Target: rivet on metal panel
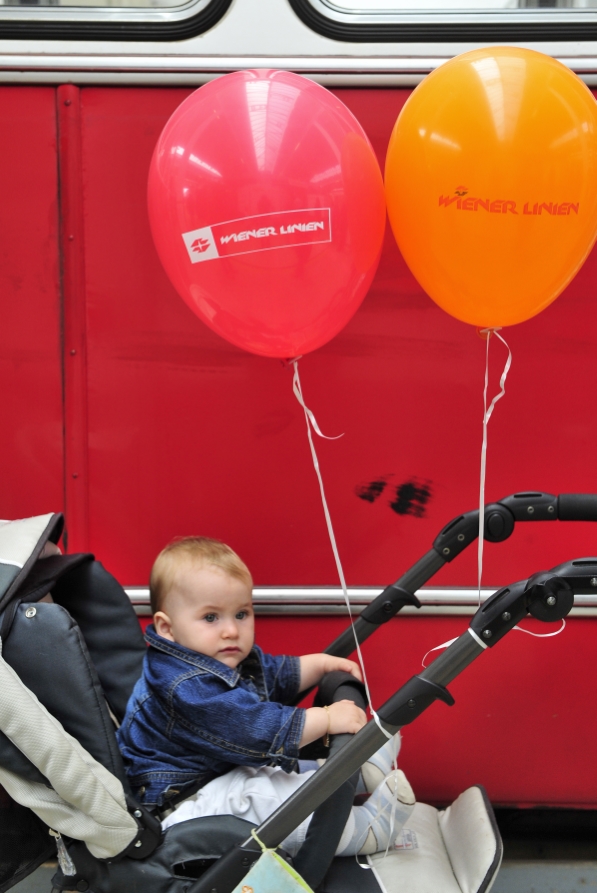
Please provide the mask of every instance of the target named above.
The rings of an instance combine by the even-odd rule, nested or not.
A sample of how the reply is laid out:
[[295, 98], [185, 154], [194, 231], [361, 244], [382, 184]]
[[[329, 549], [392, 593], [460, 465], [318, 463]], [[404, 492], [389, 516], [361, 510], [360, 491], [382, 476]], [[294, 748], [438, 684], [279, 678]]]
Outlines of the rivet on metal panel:
[[72, 100], [68, 99], [64, 101], [64, 105], [66, 106], [70, 106], [71, 105], [71, 101]]
[[72, 356], [76, 355], [77, 352], [76, 349], [71, 349], [70, 353]]
[[78, 478], [78, 473], [73, 473], [72, 476], [74, 479]]

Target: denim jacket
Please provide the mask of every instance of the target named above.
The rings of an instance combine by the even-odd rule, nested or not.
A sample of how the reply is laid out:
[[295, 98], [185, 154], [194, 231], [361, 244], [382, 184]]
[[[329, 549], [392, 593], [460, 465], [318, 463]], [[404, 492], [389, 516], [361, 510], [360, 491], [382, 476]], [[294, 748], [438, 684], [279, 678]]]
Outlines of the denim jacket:
[[234, 670], [214, 659], [158, 636], [151, 625], [145, 634], [149, 648], [144, 659], [143, 675], [134, 688], [118, 737], [128, 778], [137, 797], [143, 804], [162, 806], [187, 786], [206, 783], [237, 765], [261, 766], [267, 765], [279, 766], [288, 771], [295, 769], [305, 718], [305, 709], [283, 706], [298, 693], [300, 680], [300, 658], [289, 656], [271, 656], [255, 646], [248, 657]]

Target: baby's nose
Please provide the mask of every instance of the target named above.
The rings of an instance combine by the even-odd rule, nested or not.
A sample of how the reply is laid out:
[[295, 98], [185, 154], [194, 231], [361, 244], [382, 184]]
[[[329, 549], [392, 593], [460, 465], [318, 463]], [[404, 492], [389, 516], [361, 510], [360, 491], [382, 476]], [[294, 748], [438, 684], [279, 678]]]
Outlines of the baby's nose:
[[238, 633], [238, 626], [235, 620], [231, 620], [226, 623], [224, 630], [224, 634], [229, 637], [237, 637]]

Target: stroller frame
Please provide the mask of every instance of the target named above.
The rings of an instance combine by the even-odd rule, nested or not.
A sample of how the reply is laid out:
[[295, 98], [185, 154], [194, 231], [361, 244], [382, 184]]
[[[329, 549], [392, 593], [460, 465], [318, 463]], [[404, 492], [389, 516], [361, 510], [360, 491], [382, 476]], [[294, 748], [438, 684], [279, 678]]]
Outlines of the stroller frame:
[[[495, 645], [527, 612], [543, 620], [557, 620], [571, 609], [575, 592], [593, 592], [589, 581], [597, 575], [597, 559], [580, 559], [499, 590], [474, 616], [468, 630], [424, 671], [407, 682], [377, 712], [389, 734], [415, 720], [435, 699], [454, 704], [446, 686], [488, 647]], [[314, 813], [307, 840], [293, 863], [314, 889], [321, 883], [331, 862], [354, 795], [353, 773], [387, 740], [382, 730], [372, 721], [355, 736], [337, 736], [325, 765], [256, 831], [265, 846], [276, 847], [303, 819]], [[227, 821], [191, 820], [192, 829], [175, 826], [169, 830], [177, 848], [187, 851], [192, 831], [203, 835], [203, 859], [214, 864], [185, 889], [190, 893], [230, 893], [261, 853], [242, 820], [221, 816]], [[134, 834], [126, 847], [98, 868], [99, 863], [83, 843], [73, 840], [67, 844], [77, 867], [77, 876], [64, 877], [59, 870], [54, 880], [54, 891], [91, 889], [85, 874], [104, 876], [100, 890], [134, 890], [143, 872], [123, 886], [127, 865], [150, 863], [160, 840], [159, 823], [129, 795], [123, 771], [117, 771], [126, 793], [127, 811], [135, 821]], [[457, 517], [441, 531], [432, 548], [414, 567], [388, 588], [360, 615], [354, 626], [361, 642], [405, 605], [418, 603], [413, 592], [475, 539], [478, 531], [478, 511]], [[63, 556], [58, 563], [53, 559], [37, 560], [47, 539], [59, 540], [62, 516], [44, 516], [47, 523], [19, 572], [9, 582], [0, 601], [0, 637], [4, 640], [30, 604], [35, 603], [56, 584], [56, 578], [66, 577], [93, 556]], [[597, 520], [597, 496], [580, 494], [556, 497], [540, 493], [518, 494], [486, 507], [486, 539], [499, 542], [511, 534], [516, 520]], [[0, 764], [37, 778], [34, 768], [4, 736], [0, 741]], [[328, 653], [346, 655], [354, 649], [354, 633], [350, 628], [326, 649]], [[363, 697], [349, 680], [338, 679], [331, 699], [351, 697], [358, 703]], [[487, 890], [498, 869], [502, 851], [497, 855], [480, 890]], [[114, 872], [117, 865], [115, 886], [105, 885], [106, 873]], [[136, 618], [128, 603], [129, 618], [125, 624], [129, 633]], [[100, 619], [85, 617], [86, 635]], [[27, 874], [25, 870], [6, 884], [0, 883], [2, 891]], [[138, 666], [140, 634], [134, 645]], [[102, 685], [109, 676], [104, 666]], [[94, 661], [102, 649], [94, 648]], [[325, 827], [324, 837], [316, 830]], [[151, 882], [149, 870], [144, 879]], [[32, 871], [38, 863], [27, 866]]]

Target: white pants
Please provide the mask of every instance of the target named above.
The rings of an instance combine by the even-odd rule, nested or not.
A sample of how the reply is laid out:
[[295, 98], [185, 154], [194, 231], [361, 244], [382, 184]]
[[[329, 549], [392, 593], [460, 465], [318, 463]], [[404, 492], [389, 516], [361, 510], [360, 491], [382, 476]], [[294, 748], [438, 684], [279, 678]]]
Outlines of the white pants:
[[[234, 815], [258, 826], [267, 818], [293, 793], [313, 775], [314, 770], [301, 773], [288, 773], [278, 767], [265, 766], [257, 768], [240, 766], [208, 783], [189, 799], [181, 803], [162, 823], [163, 829], [192, 818], [219, 815]], [[283, 848], [293, 856], [304, 842], [311, 816], [308, 816], [283, 843]]]
[[[298, 773], [286, 773], [282, 768], [266, 767], [261, 768], [239, 767], [212, 781], [183, 803], [162, 822], [164, 829], [176, 823], [193, 818], [217, 815], [234, 815], [259, 826], [266, 819], [302, 785], [313, 775], [314, 770]], [[386, 776], [395, 742], [390, 741], [369, 760], [361, 770], [362, 789], [371, 792], [367, 801], [361, 805], [352, 807], [336, 851], [336, 855], [349, 855], [378, 852], [393, 844], [397, 833], [410, 816], [415, 804], [414, 793], [400, 769]], [[305, 839], [311, 815], [281, 843], [291, 856], [297, 853]]]

